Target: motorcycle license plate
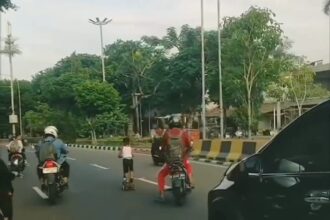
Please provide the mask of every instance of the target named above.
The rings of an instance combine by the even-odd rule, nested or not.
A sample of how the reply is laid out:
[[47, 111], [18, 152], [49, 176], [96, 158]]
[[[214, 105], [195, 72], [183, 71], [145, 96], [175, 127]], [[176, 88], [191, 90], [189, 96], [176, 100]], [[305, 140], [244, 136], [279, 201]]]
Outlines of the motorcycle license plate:
[[54, 167], [50, 168], [43, 168], [42, 170], [43, 174], [57, 173], [58, 172], [58, 168], [57, 167]]
[[184, 179], [185, 177], [185, 175], [183, 174], [174, 174], [173, 177], [174, 178]]

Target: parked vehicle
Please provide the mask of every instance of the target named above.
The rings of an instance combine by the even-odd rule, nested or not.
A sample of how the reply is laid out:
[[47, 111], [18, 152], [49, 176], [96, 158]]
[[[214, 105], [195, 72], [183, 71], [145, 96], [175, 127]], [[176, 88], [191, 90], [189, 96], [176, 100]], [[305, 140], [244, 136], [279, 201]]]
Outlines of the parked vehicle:
[[295, 219], [314, 220], [325, 220], [330, 218], [330, 121], [330, 100], [313, 108], [294, 121], [286, 127], [279, 133], [257, 153], [229, 167], [225, 173], [220, 183], [208, 193], [208, 220], [248, 220], [267, 219], [271, 220], [286, 219], [291, 220]]
[[165, 151], [163, 147], [161, 146], [162, 144], [162, 139], [160, 138], [155, 138], [153, 141], [151, 149], [151, 154], [153, 161], [154, 164], [156, 165], [163, 164], [165, 161]]

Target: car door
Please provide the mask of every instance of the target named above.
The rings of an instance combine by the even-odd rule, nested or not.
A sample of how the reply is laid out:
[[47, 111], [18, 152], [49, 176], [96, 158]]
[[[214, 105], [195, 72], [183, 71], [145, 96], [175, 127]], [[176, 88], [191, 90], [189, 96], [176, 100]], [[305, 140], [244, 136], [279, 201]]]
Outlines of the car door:
[[[249, 181], [247, 185], [250, 190], [248, 194], [249, 201], [254, 203], [250, 206], [258, 209], [253, 214], [253, 218], [266, 219], [313, 219], [317, 220], [330, 219], [330, 123], [330, 102], [328, 101], [311, 110], [293, 122], [274, 138], [260, 153], [258, 157], [258, 172], [249, 172]], [[247, 160], [247, 167], [251, 166]]]

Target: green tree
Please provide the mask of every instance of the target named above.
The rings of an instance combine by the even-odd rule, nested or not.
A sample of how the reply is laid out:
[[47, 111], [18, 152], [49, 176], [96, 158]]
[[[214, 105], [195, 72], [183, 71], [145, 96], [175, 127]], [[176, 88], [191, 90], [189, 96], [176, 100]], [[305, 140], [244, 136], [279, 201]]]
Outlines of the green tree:
[[167, 35], [162, 38], [162, 43], [167, 50], [169, 58], [167, 71], [165, 72], [164, 81], [160, 88], [163, 98], [159, 100], [158, 106], [162, 106], [164, 113], [182, 112], [196, 112], [200, 106], [201, 100], [201, 64], [200, 53], [201, 49], [200, 28], [193, 28], [187, 25], [183, 25], [179, 32], [173, 27], [167, 28]]
[[277, 82], [272, 83], [268, 88], [268, 95], [275, 98], [280, 101], [284, 101], [289, 100], [295, 102], [297, 106], [299, 117], [302, 113], [302, 108], [306, 99], [311, 98], [329, 97], [329, 91], [322, 86], [314, 83], [315, 73], [308, 64], [302, 63], [296, 59], [292, 61], [292, 66], [287, 71], [282, 73], [279, 78]]
[[[126, 112], [130, 114], [131, 123], [133, 124], [133, 116], [135, 113], [136, 131], [140, 132], [138, 114], [138, 106], [144, 99], [152, 97], [157, 93], [161, 81], [156, 81], [154, 76], [155, 76], [161, 73], [157, 72], [155, 67], [160, 67], [158, 64], [165, 59], [163, 49], [152, 44], [146, 43], [151, 41], [145, 38], [147, 41], [125, 41], [119, 40], [113, 44], [106, 47], [105, 54], [110, 57], [110, 61], [106, 61], [108, 72], [112, 73], [107, 77], [109, 81], [113, 82], [114, 86], [119, 92], [123, 98], [123, 102], [126, 106]], [[134, 98], [138, 95], [138, 99]]]
[[279, 50], [283, 48], [284, 43], [280, 26], [274, 19], [275, 15], [270, 10], [251, 7], [248, 11], [244, 13], [239, 17], [228, 17], [224, 19], [222, 34], [223, 50], [222, 60], [223, 66], [224, 80], [223, 87], [226, 94], [229, 94], [228, 98], [232, 100], [230, 104], [237, 107], [246, 109], [247, 123], [247, 128], [249, 132], [249, 137], [251, 137], [251, 127], [257, 117], [257, 110], [263, 100], [262, 93], [270, 82], [275, 79], [279, 73], [283, 61]]
[[330, 15], [330, 0], [327, 0], [324, 5], [324, 6], [323, 10], [325, 14]]
[[111, 125], [115, 125], [114, 121], [123, 122], [125, 121], [125, 116], [121, 112], [120, 97], [118, 93], [111, 84], [92, 81], [87, 81], [75, 87], [75, 97], [79, 107], [80, 111], [84, 117], [89, 128], [93, 143], [97, 143], [97, 131], [103, 130], [105, 126]]
[[4, 12], [5, 10], [12, 9], [16, 9], [17, 7], [17, 6], [13, 4], [11, 0], [1, 0], [0, 3], [0, 11]]
[[2, 136], [4, 138], [8, 137], [8, 136], [10, 129], [9, 120], [8, 118], [11, 113], [11, 100], [10, 85], [10, 81], [6, 80], [0, 80], [0, 126], [0, 136]]
[[[59, 128], [62, 138], [64, 135], [67, 140], [74, 139], [81, 131], [82, 127], [80, 121], [82, 121], [78, 106], [76, 100], [74, 88], [79, 85], [89, 80], [99, 81], [103, 79], [100, 70], [101, 65], [98, 57], [93, 55], [72, 53], [71, 55], [60, 60], [55, 66], [42, 71], [34, 76], [31, 83], [33, 101], [41, 104], [47, 104], [54, 112], [54, 117], [51, 123]], [[36, 108], [32, 108], [33, 112], [38, 112]]]

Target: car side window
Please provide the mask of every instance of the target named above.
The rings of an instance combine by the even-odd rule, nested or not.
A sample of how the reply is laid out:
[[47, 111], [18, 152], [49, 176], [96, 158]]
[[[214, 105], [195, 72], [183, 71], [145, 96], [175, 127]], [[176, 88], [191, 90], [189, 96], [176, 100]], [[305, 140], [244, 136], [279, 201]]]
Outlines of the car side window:
[[256, 154], [252, 156], [248, 158], [247, 158], [244, 164], [245, 164], [246, 171], [249, 173], [259, 173], [260, 171], [260, 155]]
[[330, 105], [323, 105], [320, 109], [315, 109], [299, 118], [279, 134], [270, 145], [269, 149], [265, 150], [263, 160], [263, 166], [264, 172], [279, 173], [313, 172], [330, 171]]

